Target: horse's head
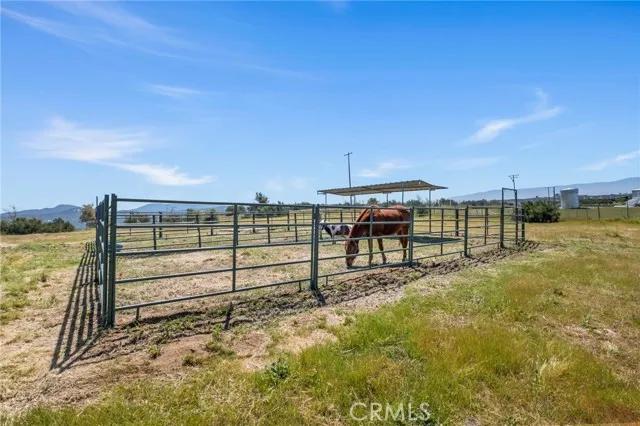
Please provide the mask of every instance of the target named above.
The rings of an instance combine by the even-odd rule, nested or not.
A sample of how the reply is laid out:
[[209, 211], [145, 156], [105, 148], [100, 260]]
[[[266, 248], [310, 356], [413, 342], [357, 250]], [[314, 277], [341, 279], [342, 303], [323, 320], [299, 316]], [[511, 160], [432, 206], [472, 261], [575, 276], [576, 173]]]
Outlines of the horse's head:
[[359, 241], [352, 239], [347, 239], [345, 242], [345, 248], [346, 256], [345, 258], [347, 267], [349, 268], [353, 266], [356, 256], [359, 252]]

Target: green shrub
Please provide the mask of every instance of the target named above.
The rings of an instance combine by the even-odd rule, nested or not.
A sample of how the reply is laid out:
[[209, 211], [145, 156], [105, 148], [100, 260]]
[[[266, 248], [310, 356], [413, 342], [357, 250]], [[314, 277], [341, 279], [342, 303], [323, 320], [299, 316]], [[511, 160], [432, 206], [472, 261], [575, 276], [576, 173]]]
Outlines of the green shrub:
[[526, 222], [541, 223], [545, 223], [558, 222], [560, 215], [557, 205], [543, 200], [537, 200], [523, 203], [524, 219]]
[[57, 218], [49, 222], [44, 223], [39, 219], [33, 218], [19, 217], [12, 220], [4, 220], [0, 221], [0, 234], [16, 235], [20, 235], [38, 233], [46, 233], [69, 232], [75, 230], [74, 226], [61, 218]]

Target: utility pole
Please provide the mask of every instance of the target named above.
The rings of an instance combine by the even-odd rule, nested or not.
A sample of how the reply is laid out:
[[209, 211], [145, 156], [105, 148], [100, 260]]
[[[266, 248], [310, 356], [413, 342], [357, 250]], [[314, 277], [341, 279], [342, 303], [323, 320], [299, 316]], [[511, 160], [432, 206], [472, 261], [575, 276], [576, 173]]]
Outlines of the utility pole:
[[[508, 176], [512, 181], [513, 185], [514, 195], [516, 194], [516, 182], [515, 184], [516, 179], [519, 177], [519, 174], [512, 174]], [[517, 199], [517, 195], [515, 198], [515, 204], [516, 210], [518, 206]]]
[[[345, 157], [346, 155], [348, 162], [348, 175], [349, 187], [351, 190], [352, 185], [351, 178], [350, 159], [351, 154], [352, 156], [352, 152], [349, 152], [344, 155]], [[350, 204], [353, 205], [353, 195], [350, 194]]]
[[515, 181], [518, 177], [519, 179], [519, 174], [513, 174], [508, 176], [512, 181], [514, 192], [516, 188], [516, 184]]

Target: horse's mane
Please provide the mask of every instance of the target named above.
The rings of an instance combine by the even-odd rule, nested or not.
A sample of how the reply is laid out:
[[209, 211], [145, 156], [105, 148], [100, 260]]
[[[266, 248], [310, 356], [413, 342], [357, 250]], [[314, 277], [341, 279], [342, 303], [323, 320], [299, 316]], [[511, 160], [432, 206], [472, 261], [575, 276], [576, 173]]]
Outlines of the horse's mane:
[[374, 205], [372, 206], [371, 206], [364, 208], [356, 220], [356, 223], [359, 222], [363, 221], [364, 219], [365, 214], [369, 213], [371, 210], [371, 208], [378, 208], [378, 206]]
[[351, 229], [349, 233], [348, 238], [353, 238], [353, 234], [357, 227], [358, 229], [360, 225], [364, 220], [365, 215], [371, 211], [371, 208], [378, 209], [379, 209], [379, 206], [375, 205], [365, 207], [359, 215]]

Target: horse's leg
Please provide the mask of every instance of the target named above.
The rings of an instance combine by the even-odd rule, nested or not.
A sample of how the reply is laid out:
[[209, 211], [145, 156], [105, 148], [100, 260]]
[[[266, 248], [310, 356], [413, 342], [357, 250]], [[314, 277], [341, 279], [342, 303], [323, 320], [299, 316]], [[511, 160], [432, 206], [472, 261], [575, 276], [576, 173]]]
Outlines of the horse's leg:
[[387, 261], [385, 253], [384, 254], [383, 239], [381, 238], [377, 238], [378, 242], [379, 250], [381, 251], [383, 262], [383, 264], [386, 264]]
[[373, 257], [373, 243], [371, 237], [367, 240], [369, 252], [369, 267], [373, 266], [372, 265]]
[[407, 233], [408, 235], [408, 229], [402, 229], [402, 228], [398, 231], [398, 235], [401, 235], [399, 239], [403, 250], [403, 262], [405, 262], [407, 257], [407, 252], [408, 238]]

